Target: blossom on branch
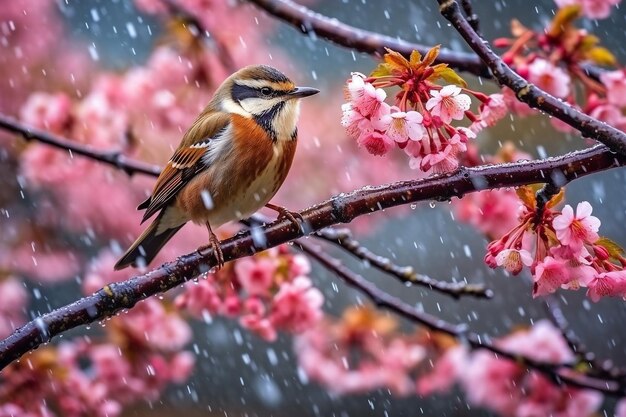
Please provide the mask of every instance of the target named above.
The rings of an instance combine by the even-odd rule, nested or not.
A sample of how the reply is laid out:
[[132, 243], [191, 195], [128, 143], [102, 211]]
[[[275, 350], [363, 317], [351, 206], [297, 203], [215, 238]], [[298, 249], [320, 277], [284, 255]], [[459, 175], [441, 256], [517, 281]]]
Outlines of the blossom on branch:
[[[342, 106], [342, 123], [350, 137], [374, 155], [383, 155], [390, 151], [394, 145], [404, 150], [410, 156], [409, 167], [428, 173], [445, 173], [456, 169], [468, 143], [483, 126], [492, 126], [507, 113], [501, 95], [488, 96], [468, 89], [463, 79], [445, 64], [433, 64], [439, 52], [439, 47], [434, 47], [423, 57], [415, 50], [408, 60], [398, 53], [388, 49], [383, 62], [368, 76], [354, 72], [346, 87], [346, 98], [350, 101]], [[383, 88], [401, 87], [401, 91], [397, 93], [392, 107], [384, 101], [387, 95]], [[479, 115], [470, 112], [471, 94], [483, 102]], [[467, 126], [452, 126], [452, 121], [462, 121], [467, 117], [472, 124]], [[442, 86], [434, 82], [440, 80], [449, 83]]]

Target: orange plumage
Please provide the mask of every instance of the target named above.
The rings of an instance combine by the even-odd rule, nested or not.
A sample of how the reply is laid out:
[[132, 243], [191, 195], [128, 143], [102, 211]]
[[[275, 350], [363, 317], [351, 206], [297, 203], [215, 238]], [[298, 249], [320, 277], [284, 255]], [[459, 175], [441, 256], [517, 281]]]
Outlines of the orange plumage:
[[238, 71], [223, 82], [208, 105], [185, 134], [178, 148], [158, 178], [151, 196], [137, 208], [146, 210], [142, 222], [158, 213], [157, 217], [115, 265], [116, 270], [131, 265], [148, 264], [168, 240], [189, 221], [207, 226], [210, 236], [210, 242], [220, 267], [224, 262], [219, 243], [212, 229], [230, 221], [246, 218], [265, 205], [293, 219], [287, 210], [269, 203], [284, 181], [290, 168], [296, 148], [299, 99], [318, 93], [316, 89], [295, 86], [285, 75], [273, 68], [265, 66], [249, 66]]

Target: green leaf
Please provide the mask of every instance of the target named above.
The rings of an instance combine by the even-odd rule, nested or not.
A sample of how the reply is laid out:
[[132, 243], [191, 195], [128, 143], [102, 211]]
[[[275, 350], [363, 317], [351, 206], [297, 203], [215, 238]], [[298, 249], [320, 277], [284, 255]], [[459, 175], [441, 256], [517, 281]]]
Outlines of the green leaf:
[[431, 81], [441, 78], [448, 83], [454, 84], [461, 87], [467, 87], [467, 84], [462, 77], [459, 76], [454, 70], [450, 68], [445, 64], [439, 64], [432, 67], [434, 70], [434, 72], [428, 79]]
[[588, 59], [599, 65], [612, 66], [616, 65], [617, 61], [614, 55], [607, 49], [603, 47], [594, 47], [589, 50], [585, 54]]
[[392, 73], [391, 69], [389, 64], [385, 63], [381, 63], [370, 73], [370, 77], [374, 77], [374, 78], [386, 76], [391, 75]]
[[548, 33], [549, 37], [557, 38], [561, 36], [565, 31], [565, 29], [571, 25], [577, 18], [581, 16], [581, 5], [571, 5], [560, 8], [553, 20], [550, 26]]

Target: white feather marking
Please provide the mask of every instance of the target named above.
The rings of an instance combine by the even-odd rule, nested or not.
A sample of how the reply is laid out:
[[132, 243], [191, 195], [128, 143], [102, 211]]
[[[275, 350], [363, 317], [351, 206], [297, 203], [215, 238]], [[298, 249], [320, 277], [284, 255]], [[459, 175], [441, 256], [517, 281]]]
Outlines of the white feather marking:
[[221, 100], [221, 107], [224, 112], [238, 114], [242, 116], [250, 119], [253, 115], [248, 112], [237, 103], [228, 97]]
[[205, 153], [202, 157], [202, 161], [206, 166], [210, 166], [217, 160], [223, 158], [225, 154], [229, 151], [232, 146], [232, 126], [229, 125], [222, 133], [214, 138], [210, 141], [210, 145]]
[[253, 115], [260, 115], [272, 109], [275, 105], [284, 100], [280, 97], [276, 97], [271, 99], [255, 97], [250, 97], [252, 98], [247, 98], [241, 101], [241, 107], [247, 112]]
[[291, 140], [291, 136], [295, 130], [299, 114], [299, 99], [295, 99], [286, 101], [285, 105], [275, 117], [272, 122], [274, 131], [276, 132], [278, 140]]

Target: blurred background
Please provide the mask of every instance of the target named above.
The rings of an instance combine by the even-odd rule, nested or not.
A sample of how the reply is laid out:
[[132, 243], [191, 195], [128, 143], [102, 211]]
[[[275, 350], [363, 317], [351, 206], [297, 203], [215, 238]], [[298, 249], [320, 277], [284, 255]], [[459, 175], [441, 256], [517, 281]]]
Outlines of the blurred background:
[[[196, 355], [196, 369], [187, 383], [169, 388], [158, 402], [140, 403], [124, 412], [125, 416], [185, 414], [189, 416], [411, 416], [415, 415], [468, 416], [492, 415], [485, 410], [472, 408], [458, 390], [446, 395], [397, 397], [384, 390], [362, 395], [332, 395], [312, 381], [297, 367], [291, 336], [281, 335], [276, 343], [268, 343], [240, 328], [236, 321], [214, 317], [209, 322], [194, 320], [191, 349]], [[294, 211], [302, 209], [336, 193], [415, 176], [403, 154], [388, 158], [371, 157], [348, 141], [340, 125], [343, 86], [351, 71], [367, 73], [377, 64], [371, 57], [339, 47], [314, 36], [306, 36], [249, 5], [238, 5], [247, 18], [219, 16], [221, 29], [242, 45], [235, 58], [235, 63], [268, 63], [280, 68], [299, 84], [316, 86], [323, 92], [312, 102], [303, 103], [303, 116], [297, 161], [277, 199]], [[465, 298], [458, 300], [415, 286], [407, 287], [330, 247], [329, 251], [382, 288], [416, 306], [451, 321], [468, 323], [473, 331], [494, 336], [507, 334], [515, 326], [531, 324], [545, 315], [544, 301], [532, 298], [528, 276], [511, 277], [488, 268], [483, 261], [487, 239], [470, 225], [455, 222], [449, 203], [426, 204], [390, 210], [360, 219], [352, 228], [364, 245], [402, 265], [412, 265], [420, 272], [438, 279], [483, 283], [496, 293], [492, 300]], [[131, 0], [91, 1], [64, 0], [51, 4], [50, 13], [57, 16], [60, 27], [32, 38], [44, 49], [61, 47], [78, 56], [77, 72], [63, 69], [53, 56], [46, 56], [37, 70], [14, 71], [0, 83], [5, 98], [0, 100], [5, 112], [17, 114], [16, 104], [28, 91], [8, 95], [20, 82], [32, 90], [55, 91], [59, 85], [75, 97], [86, 94], [97, 72], [123, 73], [137, 65], [144, 65], [167, 36], [167, 19], [138, 10]], [[16, 241], [24, 229], [15, 222], [38, 223], [49, 233], [54, 230], [56, 244], [83, 253], [75, 268], [65, 273], [70, 279], [49, 280], [37, 278], [36, 268], [23, 272], [31, 298], [27, 313], [30, 318], [76, 299], [91, 258], [111, 242], [98, 238], [98, 227], [77, 229], [59, 235], [66, 224], [42, 220], [40, 192], [27, 188], [19, 162], [20, 146], [5, 138], [3, 142], [2, 193], [3, 210], [14, 214], [4, 219], [0, 239], [14, 266]], [[467, 50], [457, 33], [439, 16], [435, 1], [307, 0], [307, 7], [348, 24], [427, 45], [441, 44], [448, 49]], [[626, 337], [623, 330], [626, 311], [622, 300], [605, 299], [593, 305], [582, 292], [562, 291], [556, 295], [562, 299], [569, 322], [593, 352], [626, 367]], [[546, 117], [506, 118], [494, 128], [481, 133], [477, 139], [481, 152], [494, 153], [507, 140], [537, 158], [585, 147], [579, 136], [556, 133]], [[602, 222], [600, 233], [626, 245], [624, 182], [626, 175], [621, 169], [579, 179], [566, 188], [566, 202], [572, 205], [587, 199]], [[532, 28], [542, 28], [553, 17], [555, 6], [552, 0], [474, 1], [486, 39], [508, 36], [512, 17]], [[313, 262], [312, 280], [325, 296], [324, 311], [338, 316], [346, 307], [364, 298]], [[624, 31], [626, 15], [622, 7], [604, 21], [583, 21], [623, 63], [626, 58]], [[140, 138], [135, 156], [161, 165], [167, 157], [167, 148], [145, 152]], [[491, 82], [461, 74], [477, 91], [496, 92]], [[5, 68], [16, 61], [8, 49], [0, 49], [0, 61]], [[123, 247], [134, 231], [125, 236], [123, 224], [114, 239]], [[149, 189], [152, 179], [132, 178], [132, 183]], [[80, 329], [67, 335], [98, 334], [99, 328]], [[71, 223], [72, 214], [48, 203]], [[256, 22], [259, 27], [241, 27]], [[414, 326], [403, 322], [408, 332]], [[56, 85], [47, 83], [54, 77]]]

